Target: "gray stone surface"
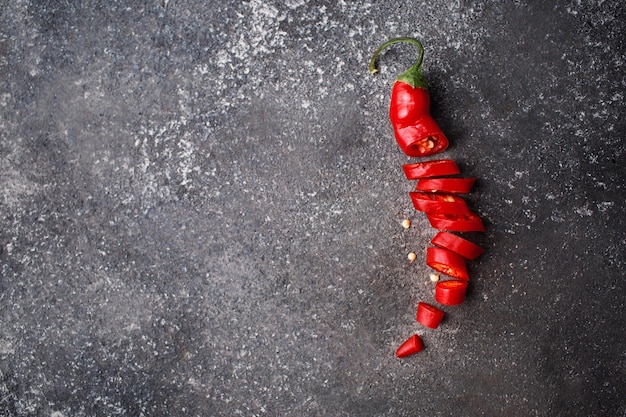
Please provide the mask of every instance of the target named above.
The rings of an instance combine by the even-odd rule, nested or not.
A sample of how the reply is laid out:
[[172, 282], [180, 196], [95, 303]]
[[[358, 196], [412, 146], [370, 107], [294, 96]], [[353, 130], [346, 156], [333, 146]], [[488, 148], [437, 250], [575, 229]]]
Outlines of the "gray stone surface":
[[[8, 416], [616, 416], [626, 416], [625, 301], [625, 61], [626, 8], [621, 1], [411, 2], [330, 1], [53, 1], [18, 0], [0, 2], [0, 414]], [[438, 330], [423, 329], [413, 320], [417, 301], [431, 301], [433, 288], [422, 256], [434, 231], [412, 207], [400, 165], [408, 162], [394, 142], [386, 113], [393, 77], [412, 63], [417, 52], [406, 44], [391, 48], [381, 57], [378, 76], [369, 75], [366, 63], [376, 46], [393, 36], [415, 36], [426, 44], [425, 73], [431, 83], [432, 113], [452, 142], [444, 157], [456, 159], [465, 175], [478, 177], [468, 201], [487, 223], [488, 233], [467, 236], [487, 249], [486, 255], [469, 264], [472, 288], [464, 305], [446, 309], [447, 318]], [[422, 335], [427, 349], [406, 360], [394, 358], [395, 347], [414, 332]], [[420, 255], [411, 266], [405, 258], [410, 250]], [[411, 217], [414, 226], [406, 232], [399, 223]]]

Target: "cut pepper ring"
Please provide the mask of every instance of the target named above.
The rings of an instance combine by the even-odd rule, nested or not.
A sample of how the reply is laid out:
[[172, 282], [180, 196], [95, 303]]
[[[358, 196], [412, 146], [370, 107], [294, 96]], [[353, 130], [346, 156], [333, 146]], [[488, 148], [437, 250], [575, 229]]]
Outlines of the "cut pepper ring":
[[439, 230], [444, 230], [460, 232], [470, 232], [474, 231], [481, 232], [485, 232], [485, 227], [479, 216], [473, 213], [455, 214], [427, 213], [427, 217], [432, 227]]
[[416, 210], [426, 213], [457, 214], [462, 214], [471, 213], [464, 199], [460, 197], [450, 194], [440, 194], [424, 192], [409, 192], [411, 199]]
[[438, 177], [460, 174], [460, 171], [455, 161], [450, 159], [442, 159], [403, 165], [402, 168], [408, 180], [414, 180], [423, 178]]
[[458, 194], [464, 194], [469, 193], [476, 179], [474, 178], [425, 178], [418, 181], [416, 188], [416, 191], [449, 193]]
[[427, 250], [427, 258], [426, 262], [428, 266], [437, 271], [452, 277], [463, 280], [469, 280], [469, 275], [466, 267], [464, 258], [458, 254], [447, 249], [436, 247], [429, 247]]
[[444, 316], [444, 312], [436, 307], [429, 304], [423, 302], [419, 302], [418, 305], [416, 317], [416, 320], [423, 325], [430, 328], [435, 329], [438, 327]]
[[454, 234], [443, 231], [437, 234], [431, 241], [433, 245], [450, 250], [469, 260], [473, 260], [484, 253], [484, 249], [474, 243]]
[[439, 303], [445, 305], [452, 306], [461, 304], [465, 299], [468, 283], [465, 281], [455, 280], [439, 281], [435, 287], [435, 300]]

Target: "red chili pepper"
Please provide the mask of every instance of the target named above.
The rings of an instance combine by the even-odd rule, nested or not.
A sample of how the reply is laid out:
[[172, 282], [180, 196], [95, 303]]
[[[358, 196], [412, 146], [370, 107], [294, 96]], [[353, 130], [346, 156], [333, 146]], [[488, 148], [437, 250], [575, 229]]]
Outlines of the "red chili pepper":
[[444, 316], [444, 312], [441, 310], [433, 306], [423, 302], [419, 302], [417, 310], [416, 320], [423, 325], [430, 328], [435, 329], [438, 327]]
[[384, 48], [392, 44], [400, 42], [407, 42], [419, 47], [419, 56], [417, 60], [408, 70], [397, 77], [392, 90], [389, 115], [394, 131], [397, 142], [404, 153], [412, 157], [421, 157], [436, 154], [448, 148], [448, 140], [430, 114], [430, 100], [427, 88], [427, 83], [422, 73], [422, 63], [424, 51], [422, 44], [417, 39], [401, 37], [392, 39], [381, 45], [374, 53], [370, 61], [369, 69], [372, 74], [376, 73], [375, 61]]
[[427, 178], [419, 180], [416, 189], [417, 191], [432, 192], [438, 192], [460, 194], [469, 193], [475, 181], [475, 178]]
[[459, 214], [451, 214], [427, 213], [427, 217], [432, 227], [439, 230], [444, 230], [460, 232], [473, 232], [471, 231], [481, 232], [485, 232], [485, 227], [479, 216], [473, 213]]
[[461, 304], [465, 298], [467, 287], [467, 282], [458, 280], [449, 280], [445, 281], [441, 281], [436, 284], [435, 291], [435, 299], [438, 303], [451, 306]]
[[469, 280], [469, 275], [466, 267], [464, 258], [450, 250], [437, 247], [429, 247], [427, 250], [427, 260], [426, 262], [429, 267], [444, 274], [458, 279]]
[[470, 213], [468, 206], [462, 198], [449, 194], [439, 194], [420, 192], [409, 192], [411, 199], [416, 210], [426, 213], [464, 214], [465, 213]]
[[446, 232], [439, 232], [431, 241], [432, 244], [442, 248], [448, 249], [469, 260], [473, 260], [484, 253], [484, 249], [474, 243], [454, 234]]
[[449, 175], [457, 175], [461, 173], [455, 161], [448, 159], [438, 160], [403, 165], [402, 167], [407, 179], [412, 180], [423, 178], [448, 176]]
[[420, 337], [416, 334], [410, 337], [397, 348], [396, 355], [399, 358], [403, 358], [419, 352], [423, 350], [423, 343]]

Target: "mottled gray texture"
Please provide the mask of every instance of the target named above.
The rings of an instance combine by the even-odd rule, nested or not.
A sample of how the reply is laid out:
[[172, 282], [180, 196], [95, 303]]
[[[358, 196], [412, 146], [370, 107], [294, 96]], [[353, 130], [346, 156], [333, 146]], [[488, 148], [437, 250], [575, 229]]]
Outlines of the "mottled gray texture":
[[[625, 62], [626, 8], [621, 1], [412, 2], [320, 1], [55, 1], [15, 0], [0, 3], [0, 414], [10, 416], [452, 416], [626, 416], [625, 293]], [[416, 302], [432, 300], [432, 285], [422, 256], [434, 231], [412, 207], [400, 165], [407, 162], [394, 141], [386, 113], [393, 76], [410, 65], [417, 52], [408, 44], [390, 48], [380, 59], [378, 76], [369, 75], [366, 64], [373, 49], [391, 36], [416, 36], [426, 44], [425, 73], [431, 83], [432, 113], [450, 139], [451, 147], [441, 156], [456, 159], [465, 175], [479, 179], [468, 201], [487, 223], [488, 233], [467, 236], [487, 249], [485, 256], [469, 264], [472, 286], [466, 303], [446, 310], [447, 318], [438, 330], [424, 330], [414, 320]], [[402, 361], [393, 357], [397, 345], [414, 332], [423, 334], [426, 350]], [[405, 254], [416, 251], [419, 260], [409, 266]], [[414, 226], [406, 232], [399, 223], [409, 216]]]

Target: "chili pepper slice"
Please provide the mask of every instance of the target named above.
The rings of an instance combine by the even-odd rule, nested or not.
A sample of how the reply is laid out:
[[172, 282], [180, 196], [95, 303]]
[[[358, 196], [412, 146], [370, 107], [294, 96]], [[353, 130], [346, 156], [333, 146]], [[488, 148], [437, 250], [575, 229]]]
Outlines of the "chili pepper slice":
[[431, 241], [432, 244], [442, 248], [448, 249], [469, 260], [473, 260], [484, 253], [484, 249], [474, 243], [454, 234], [443, 231], [437, 234]]
[[399, 346], [396, 352], [396, 356], [399, 358], [403, 358], [414, 354], [422, 351], [424, 347], [421, 338], [415, 333]]
[[464, 300], [466, 295], [467, 285], [468, 285], [466, 281], [455, 280], [439, 281], [435, 287], [435, 299], [438, 303], [451, 306], [461, 304]]
[[438, 247], [429, 247], [427, 250], [427, 260], [426, 262], [429, 267], [446, 275], [463, 280], [469, 280], [469, 275], [466, 266], [464, 258], [454, 252], [450, 251], [450, 250]]
[[455, 161], [450, 159], [445, 159], [441, 160], [437, 160], [403, 165], [402, 168], [408, 180], [414, 180], [423, 178], [438, 177], [460, 174], [460, 171]]
[[444, 312], [436, 307], [429, 304], [423, 302], [419, 302], [417, 310], [416, 320], [423, 325], [430, 328], [435, 329], [438, 327], [444, 316]]
[[475, 178], [426, 178], [418, 181], [416, 188], [417, 191], [432, 192], [438, 192], [460, 194], [469, 193], [475, 181]]
[[448, 140], [430, 114], [430, 99], [427, 89], [427, 83], [422, 73], [422, 64], [424, 52], [424, 48], [417, 39], [402, 37], [392, 39], [382, 44], [374, 53], [370, 61], [369, 69], [372, 74], [378, 73], [375, 64], [376, 59], [387, 46], [400, 42], [410, 43], [418, 48], [419, 54], [417, 61], [406, 71], [397, 77], [392, 89], [389, 115], [397, 143], [405, 154], [412, 157], [421, 157], [438, 153], [448, 148]]
[[435, 213], [458, 214], [470, 213], [468, 206], [462, 198], [449, 194], [440, 194], [421, 192], [409, 192], [411, 199], [416, 210], [426, 213]]
[[485, 227], [479, 216], [473, 213], [455, 214], [427, 213], [427, 217], [432, 227], [439, 230], [443, 230], [461, 232], [485, 232]]

